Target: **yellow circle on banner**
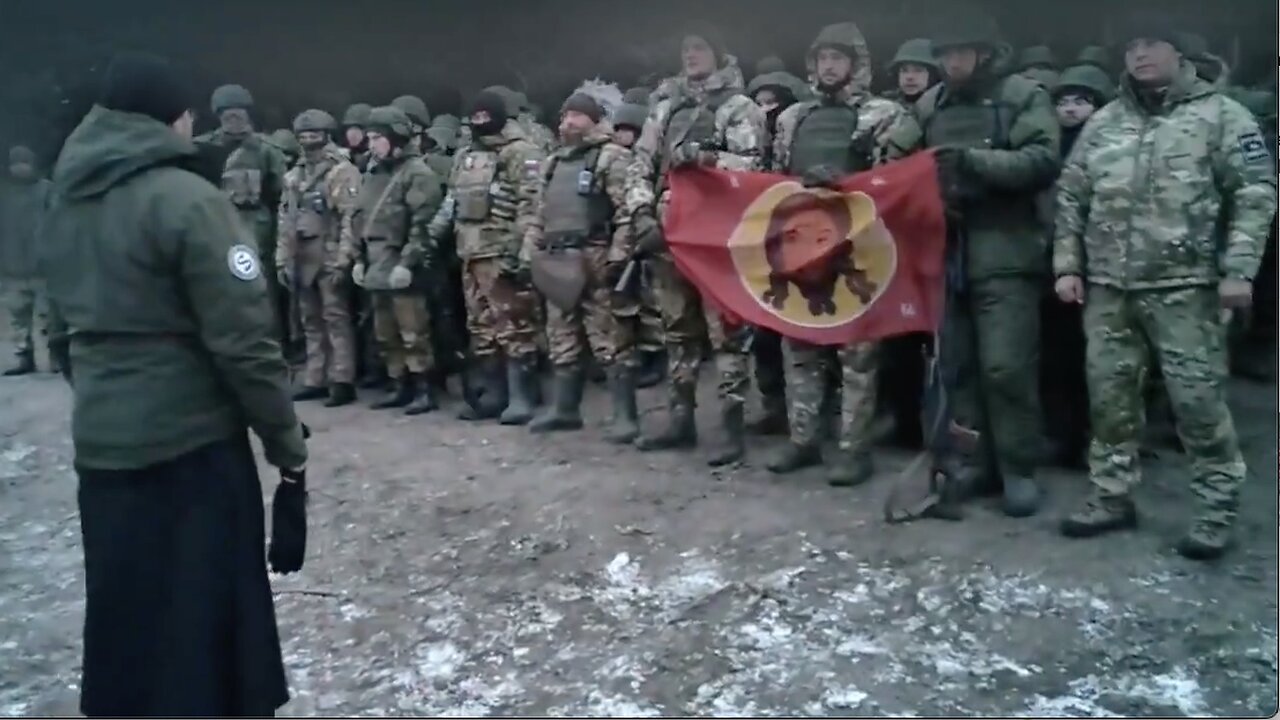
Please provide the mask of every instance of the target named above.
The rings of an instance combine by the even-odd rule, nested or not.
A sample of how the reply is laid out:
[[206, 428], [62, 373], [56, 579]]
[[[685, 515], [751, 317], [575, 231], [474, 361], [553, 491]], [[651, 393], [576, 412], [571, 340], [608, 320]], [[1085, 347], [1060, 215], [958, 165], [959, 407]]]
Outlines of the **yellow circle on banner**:
[[780, 182], [759, 195], [747, 208], [729, 240], [729, 248], [737, 273], [748, 293], [765, 310], [797, 326], [813, 328], [836, 328], [860, 316], [885, 292], [896, 270], [897, 256], [895, 240], [879, 216], [873, 198], [861, 192], [842, 194], [827, 189], [808, 189], [793, 181]]

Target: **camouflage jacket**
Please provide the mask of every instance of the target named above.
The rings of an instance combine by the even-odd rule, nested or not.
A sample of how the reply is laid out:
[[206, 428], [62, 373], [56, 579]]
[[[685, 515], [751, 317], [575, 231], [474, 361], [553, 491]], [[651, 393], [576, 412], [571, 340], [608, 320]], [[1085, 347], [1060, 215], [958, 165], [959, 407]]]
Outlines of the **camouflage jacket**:
[[286, 173], [279, 211], [276, 256], [278, 266], [299, 273], [293, 279], [308, 287], [322, 269], [335, 272], [343, 272], [352, 262], [351, 251], [355, 247], [352, 220], [359, 198], [361, 183], [360, 173], [339, 148], [329, 144], [314, 163], [304, 155], [298, 164]]
[[33, 179], [29, 181], [21, 181], [14, 179], [0, 181], [0, 278], [19, 279], [30, 279], [36, 276], [39, 229], [45, 209], [50, 183], [47, 179]]
[[1251, 280], [1259, 268], [1262, 249], [1276, 211], [1276, 180], [1265, 143], [1256, 123], [1245, 108], [1194, 77], [1194, 67], [1185, 62], [1183, 75], [1171, 86], [1157, 111], [1149, 110], [1126, 81], [1119, 98], [1101, 109], [1087, 123], [1067, 160], [1058, 187], [1053, 260], [1055, 275], [1081, 275], [1091, 282], [1129, 290], [1215, 284], [1222, 276]]
[[611, 236], [597, 241], [609, 243], [608, 262], [623, 262], [629, 258], [633, 249], [630, 229], [631, 215], [626, 204], [626, 185], [632, 156], [631, 151], [611, 141], [612, 129], [607, 123], [602, 123], [589, 133], [581, 147], [560, 147], [553, 153], [542, 174], [535, 199], [533, 218], [524, 238], [526, 256], [539, 246], [543, 238], [544, 217], [546, 210], [543, 193], [551, 179], [555, 161], [581, 153], [589, 153], [594, 148], [600, 148], [592, 171], [595, 185], [607, 199], [612, 212], [610, 223]]
[[373, 290], [388, 290], [390, 272], [398, 265], [413, 271], [415, 284], [422, 282], [423, 261], [427, 260], [428, 226], [441, 205], [441, 180], [414, 151], [406, 149], [402, 155], [392, 160], [379, 162], [364, 176], [352, 222], [354, 247], [348, 248], [347, 255], [366, 265], [365, 288]]
[[686, 99], [705, 106], [714, 93], [724, 96], [714, 113], [716, 168], [743, 171], [760, 170], [765, 147], [768, 142], [764, 112], [743, 93], [743, 77], [734, 59], [730, 57], [723, 67], [704, 80], [695, 82], [683, 76], [666, 80], [654, 94], [655, 100], [633, 149], [634, 155], [628, 175], [627, 206], [632, 213], [642, 207], [664, 209], [666, 200], [666, 189], [662, 189], [662, 197], [656, 197], [659, 186], [665, 184], [662, 177], [666, 157], [670, 151], [667, 129], [672, 114]]
[[255, 132], [243, 139], [233, 138], [219, 129], [194, 138], [197, 148], [206, 147], [211, 157], [221, 159], [221, 187], [260, 242], [270, 236], [270, 245], [263, 254], [268, 257], [274, 249], [274, 230], [271, 226], [275, 219], [287, 165], [284, 153], [264, 135]]
[[510, 119], [498, 135], [473, 138], [469, 147], [461, 149], [455, 157], [445, 199], [430, 225], [431, 255], [435, 253], [438, 244], [453, 228], [459, 258], [465, 260], [519, 255], [524, 238], [534, 221], [534, 202], [542, 172], [545, 155], [539, 147], [529, 140], [516, 121]]
[[541, 123], [530, 113], [520, 113], [517, 118], [517, 122], [529, 140], [539, 147], [545, 153], [550, 153], [558, 144], [555, 133], [549, 128]]

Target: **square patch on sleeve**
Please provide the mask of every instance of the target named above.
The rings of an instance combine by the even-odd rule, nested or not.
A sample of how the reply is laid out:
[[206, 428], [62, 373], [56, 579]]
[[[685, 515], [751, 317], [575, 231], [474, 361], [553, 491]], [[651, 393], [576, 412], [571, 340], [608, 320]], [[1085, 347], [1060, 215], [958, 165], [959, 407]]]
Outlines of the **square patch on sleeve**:
[[1256, 132], [1251, 132], [1243, 134], [1239, 138], [1239, 146], [1241, 154], [1246, 164], [1257, 164], [1266, 161], [1269, 157], [1269, 155], [1266, 144], [1260, 133]]

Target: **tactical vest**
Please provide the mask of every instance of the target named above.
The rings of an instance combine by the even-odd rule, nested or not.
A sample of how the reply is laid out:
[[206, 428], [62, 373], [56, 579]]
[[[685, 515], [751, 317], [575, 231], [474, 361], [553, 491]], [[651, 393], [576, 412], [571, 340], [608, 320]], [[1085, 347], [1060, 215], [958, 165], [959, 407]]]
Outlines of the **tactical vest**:
[[1027, 98], [1012, 97], [1008, 80], [1000, 80], [996, 88], [979, 102], [948, 103], [939, 105], [946, 90], [944, 85], [938, 85], [922, 97], [917, 109], [917, 114], [928, 147], [951, 146], [970, 148], [1009, 149], [1009, 125]]
[[543, 195], [544, 242], [549, 246], [581, 247], [587, 240], [607, 237], [609, 233], [610, 203], [599, 179], [598, 162], [601, 153], [599, 145], [584, 151], [566, 156], [552, 155], [546, 175], [547, 180]]
[[223, 171], [221, 186], [234, 206], [240, 209], [258, 209], [262, 207], [263, 174], [259, 147], [255, 138], [251, 137], [243, 142], [228, 155]]
[[734, 94], [729, 91], [720, 91], [709, 95], [705, 103], [699, 103], [691, 96], [681, 94], [671, 98], [671, 105], [663, 135], [666, 143], [664, 161], [676, 147], [686, 142], [695, 142], [703, 145], [705, 149], [717, 149], [717, 138], [716, 115], [719, 108]]
[[492, 150], [473, 149], [469, 150], [461, 163], [457, 167], [453, 186], [456, 205], [456, 218], [459, 222], [478, 223], [491, 218], [512, 222], [516, 215], [516, 199], [514, 189], [507, 187], [500, 176], [499, 153]]
[[332, 162], [325, 160], [317, 167], [314, 175], [307, 179], [305, 177], [306, 166], [297, 166], [304, 173], [304, 177], [297, 202], [295, 224], [296, 233], [301, 237], [307, 239], [317, 238], [325, 234], [329, 223], [329, 204], [327, 194], [327, 178], [334, 166]]
[[858, 127], [858, 108], [844, 103], [826, 103], [817, 101], [803, 103], [798, 111], [790, 149], [788, 172], [794, 175], [799, 175], [819, 165], [832, 166], [849, 173], [870, 169], [872, 162], [870, 147], [855, 147], [854, 137]]
[[360, 212], [357, 231], [369, 243], [384, 242], [397, 248], [403, 245], [407, 232], [407, 217], [406, 207], [393, 196], [398, 192], [392, 183], [399, 183], [403, 172], [374, 172], [366, 175], [362, 184], [358, 205]]

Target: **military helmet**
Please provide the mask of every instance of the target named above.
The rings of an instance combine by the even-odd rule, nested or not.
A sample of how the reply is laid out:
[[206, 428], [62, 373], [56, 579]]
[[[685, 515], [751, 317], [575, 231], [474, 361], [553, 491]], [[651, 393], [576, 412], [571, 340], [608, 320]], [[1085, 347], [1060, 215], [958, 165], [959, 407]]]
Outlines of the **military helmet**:
[[229, 109], [248, 109], [253, 107], [254, 103], [252, 96], [248, 90], [242, 86], [234, 84], [229, 84], [218, 87], [214, 90], [211, 97], [211, 108], [214, 114], [218, 115]]
[[503, 85], [496, 85], [485, 88], [482, 92], [488, 92], [496, 94], [503, 98], [507, 108], [508, 117], [514, 117], [519, 114], [522, 109], [522, 104], [527, 100], [523, 100], [521, 94]]
[[445, 128], [455, 133], [461, 126], [461, 121], [456, 115], [448, 114], [441, 114], [432, 119], [431, 127], [436, 128], [436, 127]]
[[895, 71], [900, 66], [906, 64], [913, 64], [922, 66], [935, 71], [939, 70], [931, 42], [928, 38], [913, 38], [902, 43], [888, 66], [891, 71]]
[[349, 106], [345, 111], [343, 115], [342, 122], [343, 126], [351, 126], [362, 127], [368, 122], [369, 114], [372, 109], [371, 105], [364, 103], [356, 103]]
[[293, 132], [286, 128], [274, 130], [268, 137], [269, 142], [277, 147], [286, 154], [293, 155], [300, 155], [302, 150], [300, 145], [296, 137]]
[[817, 36], [810, 46], [807, 57], [811, 61], [815, 58], [819, 50], [825, 47], [835, 47], [855, 59], [859, 59], [858, 47], [865, 47], [865, 40], [859, 28], [853, 23], [846, 22], [829, 25], [822, 28]]
[[326, 111], [312, 108], [302, 112], [293, 120], [293, 132], [298, 133], [310, 131], [329, 132], [336, 130], [336, 120]]
[[615, 109], [612, 119], [612, 123], [615, 128], [631, 128], [638, 132], [642, 130], [648, 114], [648, 106], [637, 104], [625, 103]]
[[390, 105], [401, 110], [417, 125], [424, 128], [430, 126], [430, 117], [427, 106], [423, 100], [416, 96], [410, 95], [402, 95], [392, 100]]
[[1057, 68], [1058, 64], [1051, 48], [1045, 45], [1037, 45], [1024, 48], [1018, 56], [1018, 70], [1024, 70], [1035, 67], [1042, 67]]
[[786, 91], [798, 100], [806, 96], [808, 89], [807, 85], [796, 76], [784, 71], [764, 74], [753, 79], [747, 88], [747, 95], [753, 98], [759, 90], [766, 88], [780, 88]]
[[994, 49], [999, 44], [999, 33], [993, 20], [977, 11], [959, 12], [931, 38], [933, 52], [936, 58], [947, 50], [959, 47], [981, 47]]
[[425, 134], [438, 146], [449, 153], [458, 147], [458, 132], [454, 129], [446, 126], [436, 125], [425, 130]]
[[1208, 59], [1210, 52], [1208, 44], [1204, 37], [1196, 33], [1182, 32], [1178, 45], [1180, 51], [1184, 56], [1193, 61]]
[[764, 75], [772, 73], [785, 72], [787, 68], [784, 61], [776, 55], [771, 55], [761, 59], [756, 63], [755, 70], [757, 76]]
[[1085, 64], [1094, 66], [1105, 71], [1110, 72], [1113, 64], [1113, 54], [1104, 47], [1094, 45], [1084, 47], [1079, 53], [1077, 57], [1077, 64]]
[[650, 105], [650, 99], [651, 91], [647, 88], [638, 86], [628, 89], [623, 96], [623, 102], [627, 104], [646, 106]]
[[9, 165], [16, 165], [23, 164], [36, 166], [37, 158], [34, 152], [28, 147], [21, 145], [17, 145], [10, 148], [8, 155]]
[[380, 106], [372, 109], [369, 116], [368, 128], [399, 137], [403, 139], [410, 139], [413, 135], [413, 124], [411, 118], [400, 108], [393, 106]]
[[1052, 89], [1052, 94], [1056, 98], [1074, 89], [1083, 89], [1092, 93], [1096, 96], [1095, 101], [1102, 105], [1114, 98], [1116, 83], [1105, 71], [1095, 66], [1086, 64], [1079, 64], [1070, 67], [1062, 72], [1056, 84]]

